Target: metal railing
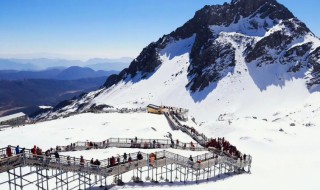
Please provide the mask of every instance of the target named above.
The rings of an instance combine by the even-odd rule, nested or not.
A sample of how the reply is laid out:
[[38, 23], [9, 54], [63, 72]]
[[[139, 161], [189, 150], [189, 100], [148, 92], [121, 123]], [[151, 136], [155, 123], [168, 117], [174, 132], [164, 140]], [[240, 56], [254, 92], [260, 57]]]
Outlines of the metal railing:
[[[73, 157], [60, 155], [58, 158], [50, 156], [32, 154], [30, 149], [25, 149], [24, 152], [17, 155], [13, 151], [13, 155], [9, 157], [5, 157], [0, 159], [0, 172], [2, 172], [23, 165], [39, 165], [43, 167], [54, 168], [63, 168], [75, 171], [88, 171], [92, 172], [92, 170], [98, 173], [105, 172], [104, 170], [112, 171], [114, 167], [119, 167], [120, 165], [129, 164], [128, 158], [131, 157], [132, 159], [132, 163], [138, 162], [138, 153], [142, 154], [142, 159], [148, 163], [149, 156], [150, 155], [142, 152], [138, 152], [127, 154], [127, 158], [124, 158], [124, 155], [119, 155], [114, 157], [116, 161], [113, 166], [111, 163], [110, 158], [106, 159], [100, 161], [100, 165], [95, 165], [90, 163], [90, 161], [85, 159], [81, 162], [80, 158]], [[156, 156], [157, 160], [164, 159], [169, 159], [173, 163], [187, 167], [199, 163], [207, 161], [211, 163], [226, 163], [235, 167], [242, 168], [251, 164], [252, 158], [250, 155], [246, 160], [236, 160], [232, 158], [225, 155], [219, 155], [212, 153], [208, 153], [192, 157], [193, 161], [192, 163], [188, 157], [187, 157], [164, 150], [162, 151], [153, 152]], [[3, 147], [0, 151], [2, 153], [7, 149]], [[17, 147], [10, 147], [11, 149], [15, 149]]]

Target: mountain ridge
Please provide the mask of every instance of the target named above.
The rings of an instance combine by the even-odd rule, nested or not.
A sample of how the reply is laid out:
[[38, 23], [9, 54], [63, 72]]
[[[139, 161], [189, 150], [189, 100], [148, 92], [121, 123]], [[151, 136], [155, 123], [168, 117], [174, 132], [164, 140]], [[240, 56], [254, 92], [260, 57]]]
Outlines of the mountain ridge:
[[[105, 84], [107, 88], [129, 76], [134, 77], [138, 71], [142, 71], [142, 77], [146, 77], [150, 73], [154, 71], [160, 64], [157, 50], [162, 49], [169, 43], [176, 40], [189, 38], [196, 33], [196, 39], [190, 54], [192, 61], [188, 76], [197, 75], [189, 81], [188, 86], [192, 92], [200, 91], [209, 85], [210, 82], [216, 82], [219, 78], [219, 73], [230, 66], [234, 66], [236, 60], [232, 60], [222, 65], [221, 68], [215, 68], [216, 72], [210, 76], [207, 75], [203, 76], [203, 68], [212, 64], [220, 55], [218, 50], [222, 48], [228, 50], [233, 49], [229, 44], [213, 43], [220, 33], [219, 27], [224, 26], [228, 28], [231, 24], [240, 25], [234, 32], [245, 34], [241, 29], [241, 27], [248, 31], [253, 30], [258, 37], [262, 37], [258, 30], [263, 30], [264, 35], [275, 26], [280, 24], [289, 29], [298, 26], [298, 28], [293, 30], [293, 36], [299, 37], [299, 35], [309, 33], [314, 34], [286, 8], [275, 0], [265, 1], [248, 1], [240, 0], [238, 1], [232, 1], [230, 4], [207, 6], [196, 12], [194, 17], [185, 24], [169, 34], [164, 36], [157, 41], [150, 44], [142, 50], [141, 54], [130, 64], [129, 68], [122, 70], [119, 75], [110, 77]], [[252, 40], [247, 44], [248, 48], [245, 51], [247, 55], [245, 61], [250, 62], [255, 61], [257, 53], [265, 61], [276, 61], [269, 55], [264, 56], [265, 51], [261, 48], [266, 46], [273, 47], [284, 45], [280, 43], [289, 44], [294, 38], [286, 35], [280, 31], [276, 31], [272, 35], [266, 36], [254, 44], [249, 44], [255, 42]], [[242, 26], [240, 21], [245, 20], [242, 18], [248, 18]], [[235, 52], [231, 50], [228, 54]], [[309, 87], [313, 85], [308, 83]], [[228, 11], [228, 17], [226, 14]]]
[[[66, 111], [75, 109], [79, 104], [83, 105], [79, 111], [84, 111], [94, 104], [101, 104], [125, 106], [145, 105], [149, 102], [172, 104], [180, 106], [193, 108], [198, 111], [205, 104], [213, 105], [221, 110], [210, 110], [216, 115], [222, 112], [233, 112], [240, 109], [246, 110], [246, 113], [252, 112], [250, 101], [254, 100], [255, 104], [268, 107], [270, 114], [279, 106], [284, 109], [287, 104], [297, 101], [303, 102], [301, 98], [307, 98], [311, 93], [320, 91], [319, 67], [320, 59], [320, 40], [311, 32], [307, 26], [292, 14], [286, 7], [274, 0], [258, 1], [235, 0], [228, 4], [207, 6], [196, 12], [194, 17], [171, 33], [163, 36], [143, 49], [139, 56], [131, 62], [130, 66], [122, 71], [117, 75], [110, 76], [106, 81], [103, 88], [95, 92], [90, 93], [78, 100], [72, 102], [62, 110]], [[266, 98], [268, 93], [271, 97], [280, 95], [288, 97], [288, 102], [282, 102], [277, 97], [273, 103], [274, 109], [260, 101]], [[301, 95], [289, 98], [288, 94], [299, 88]]]
[[87, 78], [106, 77], [111, 75], [119, 72], [115, 71], [102, 71], [104, 70], [94, 71], [93, 69], [85, 67], [71, 66], [73, 67], [63, 68], [53, 68], [45, 70], [39, 71], [27, 71], [5, 70], [0, 70], [0, 80], [14, 80], [35, 79], [44, 79], [65, 80], [75, 80], [80, 79]]
[[28, 59], [6, 58], [0, 58], [0, 70], [8, 70], [31, 71], [38, 71], [45, 70], [49, 69], [53, 67], [68, 67], [75, 66], [88, 67], [96, 71], [100, 70], [104, 70], [108, 71], [111, 70], [115, 70], [119, 71], [127, 67], [132, 60], [132, 58], [127, 57], [123, 57], [118, 59], [96, 58], [93, 58], [85, 61], [79, 60], [71, 60], [54, 58], [38, 58]]

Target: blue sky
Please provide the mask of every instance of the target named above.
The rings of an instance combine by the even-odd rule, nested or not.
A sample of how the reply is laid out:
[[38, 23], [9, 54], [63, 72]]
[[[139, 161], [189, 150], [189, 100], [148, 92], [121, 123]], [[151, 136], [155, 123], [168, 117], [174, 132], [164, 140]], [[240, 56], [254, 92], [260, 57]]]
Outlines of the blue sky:
[[[192, 18], [195, 12], [207, 4], [222, 4], [226, 0], [0, 0], [0, 57], [27, 57], [52, 56], [76, 59], [85, 59], [95, 57], [104, 57], [115, 58], [127, 56], [131, 57], [135, 57], [139, 54], [143, 47], [156, 40], [163, 35], [171, 32], [191, 18]], [[319, 23], [320, 17], [320, 0], [308, 0], [304, 1], [292, 0], [279, 0], [279, 2], [285, 5], [317, 35], [320, 36], [320, 27]]]

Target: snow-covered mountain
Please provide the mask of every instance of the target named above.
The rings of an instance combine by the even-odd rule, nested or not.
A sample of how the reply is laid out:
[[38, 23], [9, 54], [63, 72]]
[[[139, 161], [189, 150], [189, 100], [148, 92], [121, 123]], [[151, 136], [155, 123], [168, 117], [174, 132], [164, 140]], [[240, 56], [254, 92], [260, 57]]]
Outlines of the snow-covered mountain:
[[46, 115], [46, 117], [76, 111], [82, 113], [94, 105], [106, 104], [118, 107], [141, 107], [150, 103], [185, 107], [190, 109], [191, 114], [198, 118], [206, 120], [218, 118], [221, 114], [231, 115], [268, 117], [280, 113], [289, 113], [303, 108], [309, 104], [316, 104], [320, 88], [320, 40], [310, 31], [306, 25], [297, 18], [285, 7], [274, 0], [233, 0], [228, 4], [207, 6], [196, 12], [195, 16], [182, 26], [171, 33], [148, 45], [132, 63], [118, 74], [110, 76], [104, 84], [104, 88], [87, 94], [78, 99], [70, 101], [68, 105]]
[[[77, 99], [61, 102], [51, 111], [37, 117], [53, 118], [75, 112], [85, 112], [93, 107], [107, 109], [111, 106], [118, 108], [128, 108], [143, 107], [150, 103], [189, 108], [189, 115], [196, 117], [183, 123], [212, 138], [225, 137], [240, 150], [253, 156], [251, 173], [247, 175], [233, 175], [206, 180], [199, 184], [183, 183], [177, 177], [174, 183], [166, 184], [164, 178], [159, 184], [146, 182], [139, 185], [131, 182], [133, 172], [126, 172], [123, 179], [127, 184], [120, 186], [111, 185], [110, 189], [190, 189], [246, 189], [250, 190], [295, 189], [319, 190], [319, 175], [315, 168], [319, 168], [320, 142], [319, 136], [320, 128], [320, 86], [320, 40], [286, 8], [274, 0], [233, 0], [230, 4], [207, 6], [197, 12], [194, 17], [181, 27], [147, 46], [128, 68], [116, 75], [109, 76], [102, 89], [82, 95]], [[173, 131], [164, 116], [144, 113], [84, 113], [49, 121], [41, 122], [11, 129], [7, 128], [0, 133], [0, 143], [4, 148], [9, 143], [29, 147], [39, 145], [45, 149], [57, 145], [65, 145], [79, 141], [102, 141], [108, 138], [166, 138], [168, 132], [172, 133], [174, 139], [180, 139], [182, 143], [194, 140], [180, 130]], [[66, 152], [61, 154], [79, 157], [104, 159], [112, 156], [135, 152], [137, 149], [123, 149], [109, 148], [107, 149]], [[195, 151], [180, 151], [187, 156], [195, 154]], [[6, 178], [8, 174], [2, 173], [0, 180]], [[107, 183], [112, 184], [113, 177], [109, 177]], [[26, 188], [35, 189], [35, 186], [31, 185]]]

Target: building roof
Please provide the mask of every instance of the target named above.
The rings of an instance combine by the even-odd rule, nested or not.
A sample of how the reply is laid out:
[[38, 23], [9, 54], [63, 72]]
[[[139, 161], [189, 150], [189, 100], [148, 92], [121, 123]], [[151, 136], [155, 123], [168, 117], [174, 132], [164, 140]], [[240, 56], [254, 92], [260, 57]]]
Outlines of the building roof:
[[156, 109], [160, 109], [160, 106], [152, 105], [154, 104], [150, 104], [146, 107]]
[[2, 117], [0, 117], [0, 122], [8, 121], [9, 120], [20, 117], [25, 116], [27, 115], [22, 112], [18, 112], [20, 113], [17, 113], [10, 115]]

